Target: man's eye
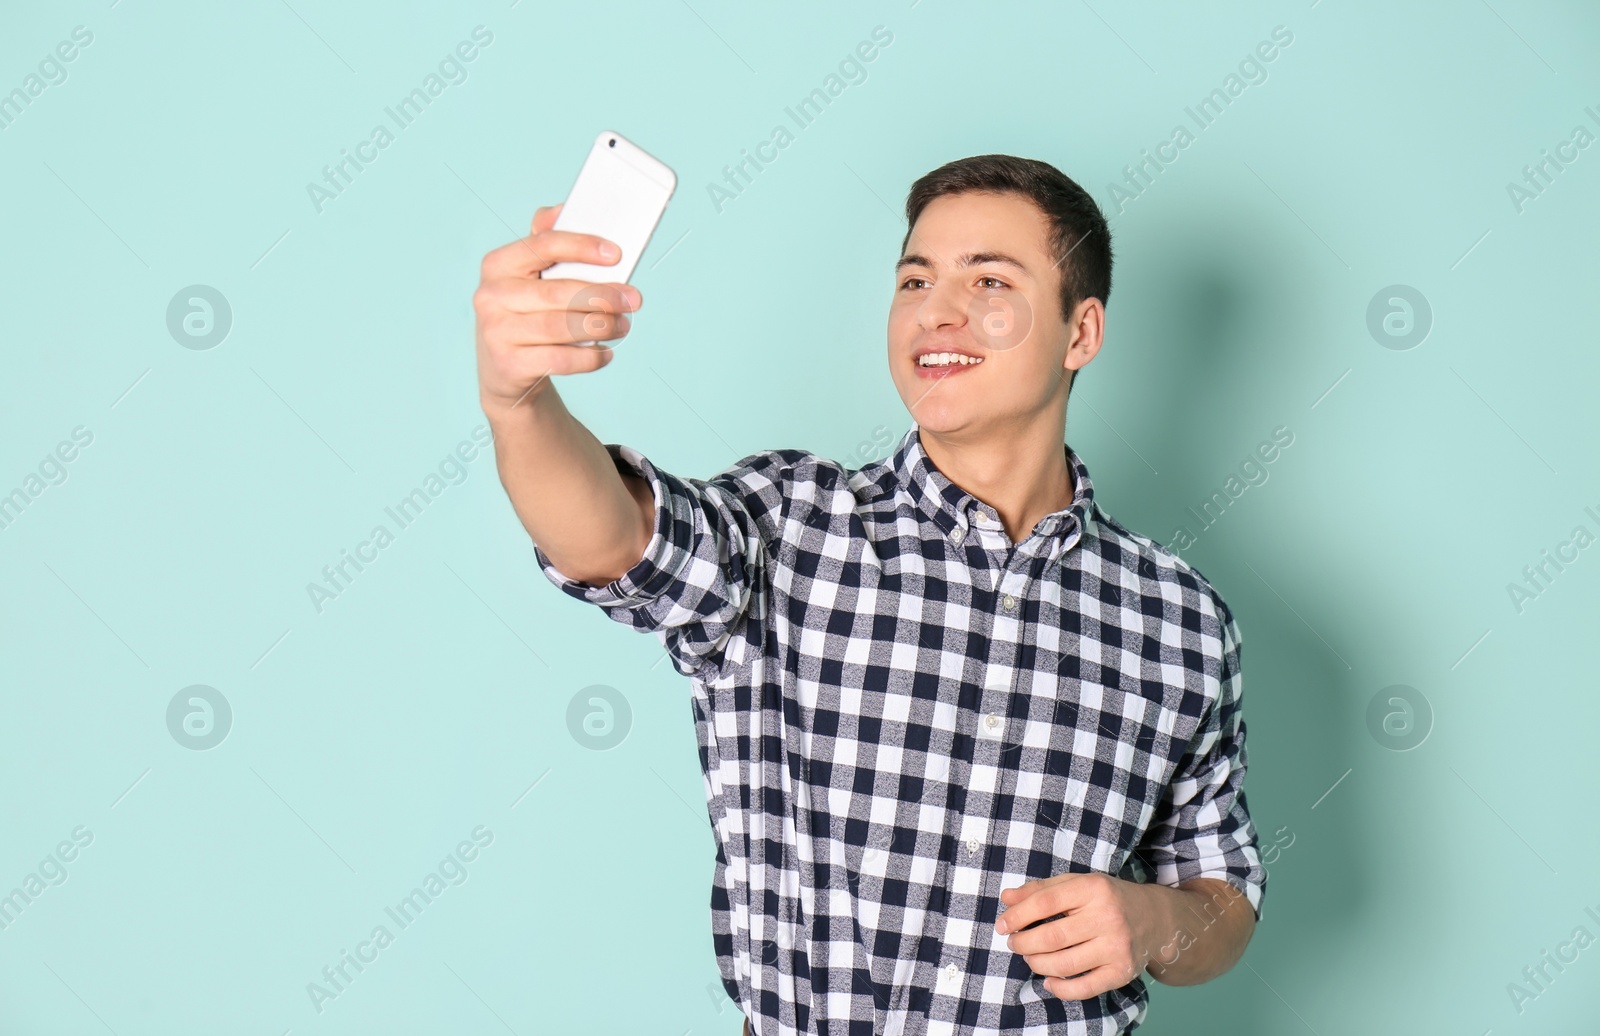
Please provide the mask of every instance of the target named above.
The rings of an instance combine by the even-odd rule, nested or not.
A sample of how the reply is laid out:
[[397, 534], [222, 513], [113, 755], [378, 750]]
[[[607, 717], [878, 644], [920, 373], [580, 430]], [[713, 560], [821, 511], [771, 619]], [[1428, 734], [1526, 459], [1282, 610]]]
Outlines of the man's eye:
[[998, 287], [1007, 287], [1008, 285], [994, 277], [983, 277], [979, 280], [980, 285], [986, 282], [991, 282]]
[[917, 277], [909, 277], [900, 286], [903, 291], [914, 282], [922, 283], [926, 283], [924, 279]]

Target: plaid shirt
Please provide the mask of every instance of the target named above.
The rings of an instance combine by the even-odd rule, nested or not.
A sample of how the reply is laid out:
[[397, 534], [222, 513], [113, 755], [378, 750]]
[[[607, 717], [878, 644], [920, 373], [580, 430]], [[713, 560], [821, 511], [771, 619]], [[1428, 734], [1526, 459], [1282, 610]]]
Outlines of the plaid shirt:
[[655, 633], [690, 684], [705, 788], [718, 849], [711, 898], [714, 944], [725, 988], [762, 1036], [988, 1033], [1119, 1034], [1143, 1021], [1149, 997], [1142, 978], [1087, 1001], [1058, 1000], [994, 929], [1002, 888], [1066, 872], [1097, 872], [1168, 885], [1207, 875], [1241, 888], [1259, 917], [1266, 878], [1243, 788], [1246, 763], [1238, 632], [1228, 607], [1200, 573], [1166, 548], [1121, 526], [1097, 505], [1086, 465], [1066, 446], [1076, 497], [1013, 545], [992, 508], [956, 486], [927, 459], [914, 423], [889, 458], [855, 470], [802, 450], [752, 454], [710, 480], [674, 477], [629, 447], [606, 444], [615, 461], [647, 478], [655, 494], [654, 531], [641, 561], [605, 587], [571, 580], [535, 548], [540, 569], [561, 589], [637, 630]]

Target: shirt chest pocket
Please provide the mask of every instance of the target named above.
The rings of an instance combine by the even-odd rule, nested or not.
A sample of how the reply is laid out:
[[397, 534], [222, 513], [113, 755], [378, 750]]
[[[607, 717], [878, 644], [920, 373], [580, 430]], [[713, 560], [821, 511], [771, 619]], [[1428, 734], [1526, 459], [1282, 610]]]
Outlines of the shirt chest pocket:
[[1019, 791], [1030, 769], [1037, 773], [1038, 827], [1035, 847], [1053, 855], [1056, 874], [1067, 871], [1117, 873], [1153, 822], [1175, 762], [1171, 754], [1181, 727], [1179, 712], [1167, 706], [1168, 697], [1161, 685], [1144, 685], [1130, 677], [1115, 685], [1063, 679], [1051, 720], [1028, 723]]

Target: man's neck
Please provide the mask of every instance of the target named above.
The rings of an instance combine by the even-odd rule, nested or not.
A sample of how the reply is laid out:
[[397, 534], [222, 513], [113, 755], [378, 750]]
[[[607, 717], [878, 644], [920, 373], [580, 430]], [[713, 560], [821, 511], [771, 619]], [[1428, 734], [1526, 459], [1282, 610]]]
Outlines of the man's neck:
[[995, 510], [1011, 542], [1026, 540], [1039, 520], [1071, 505], [1075, 492], [1074, 479], [1065, 459], [1063, 421], [1058, 417], [1015, 432], [972, 440], [960, 435], [944, 436], [919, 428], [918, 434], [924, 451], [936, 468], [957, 486]]

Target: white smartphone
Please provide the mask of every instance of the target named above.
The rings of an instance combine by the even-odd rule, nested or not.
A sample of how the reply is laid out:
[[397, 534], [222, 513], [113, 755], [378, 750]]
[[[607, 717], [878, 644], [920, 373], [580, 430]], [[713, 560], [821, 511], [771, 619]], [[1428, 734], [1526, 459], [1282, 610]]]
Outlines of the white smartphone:
[[575, 262], [559, 262], [541, 272], [541, 279], [567, 278], [593, 282], [628, 283], [677, 185], [674, 170], [616, 132], [606, 130], [598, 135], [552, 228], [598, 235], [617, 244], [623, 254], [617, 263], [609, 266]]

